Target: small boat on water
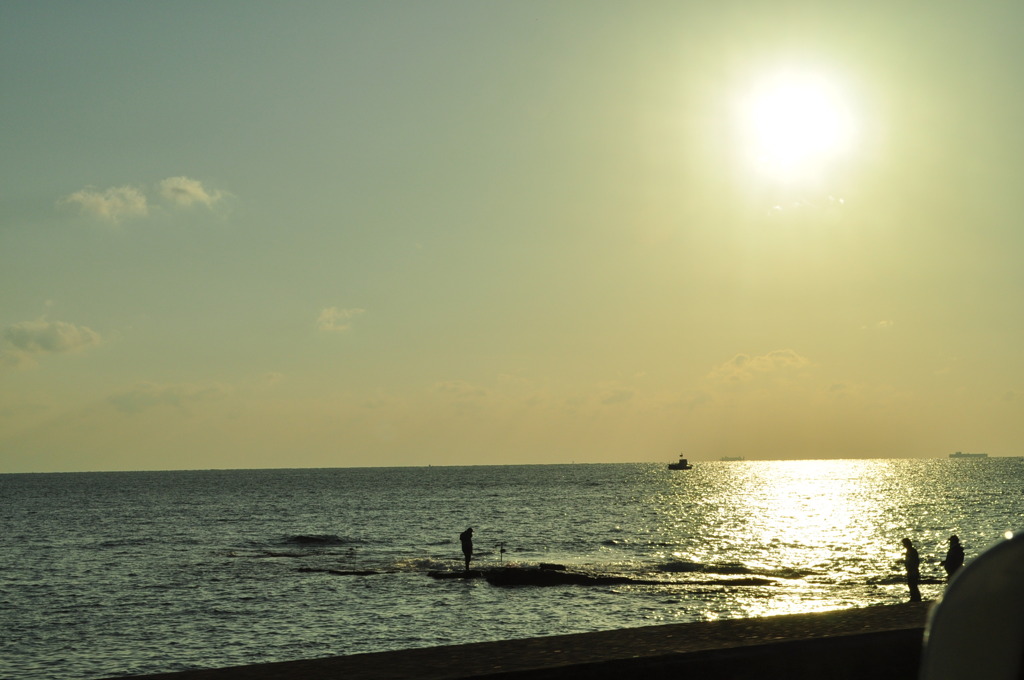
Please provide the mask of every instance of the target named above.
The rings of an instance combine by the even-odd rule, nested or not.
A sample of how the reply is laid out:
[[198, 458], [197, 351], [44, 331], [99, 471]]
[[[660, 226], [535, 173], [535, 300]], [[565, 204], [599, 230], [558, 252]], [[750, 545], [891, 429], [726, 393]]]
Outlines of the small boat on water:
[[693, 467], [683, 455], [680, 455], [678, 462], [668, 464], [668, 468], [671, 470], [687, 470]]
[[746, 459], [741, 456], [724, 456], [720, 458], [720, 461], [725, 462], [734, 462], [743, 461]]
[[969, 458], [973, 459], [980, 458], [987, 458], [989, 454], [985, 453], [966, 453], [958, 451], [949, 455], [950, 458], [955, 459]]

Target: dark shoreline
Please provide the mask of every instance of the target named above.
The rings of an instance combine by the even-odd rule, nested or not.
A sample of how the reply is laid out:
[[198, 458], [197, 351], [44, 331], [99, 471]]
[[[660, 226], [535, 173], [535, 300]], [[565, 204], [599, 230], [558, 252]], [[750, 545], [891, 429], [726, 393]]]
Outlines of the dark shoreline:
[[911, 603], [815, 613], [708, 622], [674, 624], [588, 633], [374, 653], [216, 669], [134, 676], [151, 680], [324, 680], [335, 677], [350, 680], [380, 680], [404, 678], [431, 680], [490, 677], [497, 679], [540, 680], [580, 676], [590, 678], [659, 677], [742, 678], [871, 678], [879, 680], [916, 677], [923, 632], [930, 603]]

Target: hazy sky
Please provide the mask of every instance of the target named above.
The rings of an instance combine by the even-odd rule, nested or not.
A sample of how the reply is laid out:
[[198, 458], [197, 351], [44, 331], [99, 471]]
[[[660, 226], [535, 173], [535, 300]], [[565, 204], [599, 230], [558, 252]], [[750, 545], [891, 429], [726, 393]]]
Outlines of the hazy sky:
[[[1024, 8], [1013, 2], [573, 2], [569, 1], [295, 2], [6, 2], [0, 15], [0, 471], [665, 461], [684, 451], [692, 458], [942, 457], [957, 449], [1018, 456], [1024, 449], [1024, 43], [1018, 38]], [[764, 132], [761, 97], [782, 82], [816, 83], [780, 107], [789, 132]], [[785, 169], [764, 154], [813, 146]]]

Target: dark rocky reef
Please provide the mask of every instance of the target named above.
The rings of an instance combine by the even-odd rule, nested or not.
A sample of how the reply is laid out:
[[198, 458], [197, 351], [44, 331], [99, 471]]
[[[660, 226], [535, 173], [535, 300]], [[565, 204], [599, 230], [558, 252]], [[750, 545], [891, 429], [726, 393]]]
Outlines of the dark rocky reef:
[[541, 563], [538, 567], [501, 567], [482, 570], [458, 571], [432, 571], [427, 574], [436, 579], [444, 579], [483, 578], [491, 585], [503, 587], [528, 586], [604, 586], [627, 585], [732, 586], [760, 586], [771, 585], [776, 582], [772, 579], [753, 577], [694, 581], [675, 581], [660, 579], [650, 579], [594, 574], [570, 571], [563, 565]]
[[601, 576], [569, 571], [562, 569], [508, 567], [490, 570], [484, 575], [489, 584], [497, 586], [549, 586], [572, 585], [597, 586], [617, 585], [633, 583], [656, 583], [652, 581], [646, 581], [617, 576]]
[[[679, 581], [675, 580], [642, 578], [617, 575], [603, 575], [569, 570], [565, 565], [542, 563], [536, 566], [497, 567], [464, 571], [428, 571], [427, 576], [440, 580], [484, 579], [491, 585], [502, 587], [531, 586], [607, 586], [624, 585], [695, 586], [768, 586], [777, 583], [774, 579], [750, 576], [746, 577]], [[351, 570], [309, 567], [300, 567], [298, 571], [304, 573], [323, 573], [340, 576], [370, 576], [389, 573], [375, 570]]]

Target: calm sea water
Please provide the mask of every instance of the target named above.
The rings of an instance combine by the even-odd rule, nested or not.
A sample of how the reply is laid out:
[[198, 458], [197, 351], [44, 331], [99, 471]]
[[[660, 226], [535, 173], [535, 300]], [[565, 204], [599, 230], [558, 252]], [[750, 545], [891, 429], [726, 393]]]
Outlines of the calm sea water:
[[[1008, 531], [1024, 527], [1024, 458], [978, 460], [885, 460], [704, 463], [682, 473], [658, 464], [160, 472], [0, 475], [0, 678], [88, 679], [681, 622], [780, 614], [904, 602], [899, 539], [910, 535], [921, 551], [925, 598], [941, 594], [940, 560], [951, 532], [960, 535], [969, 560]], [[554, 562], [602, 574], [622, 575], [664, 583], [607, 587], [500, 588], [481, 580], [431, 579], [427, 571], [462, 569], [458, 533], [473, 525], [479, 566]], [[374, 575], [341, 575], [338, 571], [375, 571]]]

